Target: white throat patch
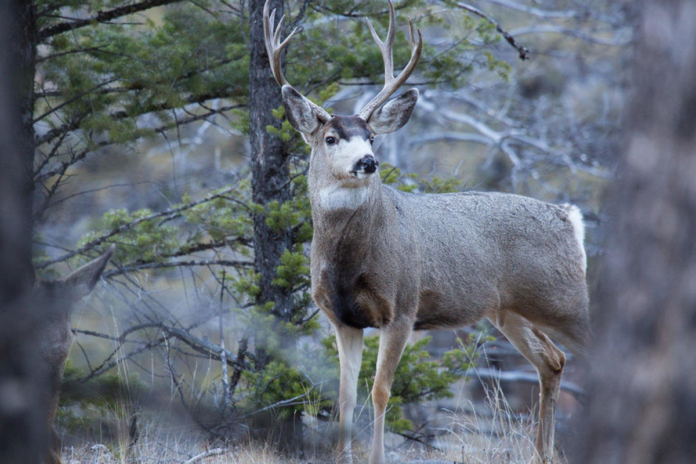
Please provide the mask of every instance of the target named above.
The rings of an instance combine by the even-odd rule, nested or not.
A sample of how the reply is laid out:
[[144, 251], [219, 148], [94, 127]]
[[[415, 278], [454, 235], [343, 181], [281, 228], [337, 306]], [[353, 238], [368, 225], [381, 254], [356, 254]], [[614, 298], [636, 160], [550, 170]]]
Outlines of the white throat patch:
[[367, 186], [363, 186], [352, 188], [334, 185], [325, 188], [320, 191], [319, 196], [320, 202], [322, 207], [328, 210], [347, 209], [355, 209], [359, 207], [366, 201], [368, 192]]

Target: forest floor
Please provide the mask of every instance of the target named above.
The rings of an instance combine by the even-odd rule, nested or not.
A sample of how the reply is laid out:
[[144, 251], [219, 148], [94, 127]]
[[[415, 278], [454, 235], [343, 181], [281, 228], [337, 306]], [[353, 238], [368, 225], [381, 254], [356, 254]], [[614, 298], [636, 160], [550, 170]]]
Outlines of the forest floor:
[[[162, 420], [151, 418], [143, 425], [135, 444], [129, 445], [128, 431], [124, 424], [122, 438], [103, 442], [84, 440], [80, 446], [63, 447], [63, 461], [67, 464], [121, 464], [132, 463], [155, 464], [174, 463], [195, 464], [310, 464], [340, 462], [332, 452], [333, 440], [326, 438], [332, 434], [326, 431], [336, 426], [331, 423], [318, 426], [325, 429], [315, 434], [320, 440], [311, 440], [311, 431], [317, 431], [316, 422], [305, 423], [308, 443], [302, 453], [285, 455], [263, 440], [248, 440], [226, 445], [209, 441], [200, 435]], [[534, 454], [534, 440], [536, 425], [530, 414], [514, 414], [505, 402], [488, 400], [486, 405], [477, 406], [474, 410], [451, 412], [441, 410], [436, 421], [438, 425], [429, 427], [430, 440], [427, 445], [390, 433], [386, 437], [386, 460], [390, 463], [425, 464], [529, 464]], [[369, 442], [371, 430], [363, 430], [354, 442], [354, 463], [367, 462], [369, 455]], [[551, 464], [565, 464], [566, 460], [558, 456]]]

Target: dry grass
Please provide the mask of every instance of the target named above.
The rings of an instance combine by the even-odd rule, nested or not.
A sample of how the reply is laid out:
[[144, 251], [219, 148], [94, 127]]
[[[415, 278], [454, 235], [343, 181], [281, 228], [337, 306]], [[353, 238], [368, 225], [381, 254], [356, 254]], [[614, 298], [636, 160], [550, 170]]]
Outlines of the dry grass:
[[[496, 388], [488, 392], [485, 404], [474, 405], [463, 399], [456, 402], [458, 407], [450, 412], [432, 405], [433, 410], [440, 410], [439, 417], [432, 422], [442, 425], [432, 427], [436, 437], [432, 443], [434, 448], [388, 433], [386, 457], [388, 462], [395, 463], [441, 462], [475, 464], [528, 464], [534, 454], [534, 439], [536, 427], [532, 414], [519, 415], [513, 412], [500, 389]], [[325, 425], [323, 430], [319, 430], [317, 422], [310, 420], [306, 422], [309, 430], [305, 435], [319, 437], [312, 445], [308, 445], [302, 457], [290, 457], [279, 453], [267, 443], [249, 442], [228, 446], [211, 443], [190, 430], [168, 429], [165, 421], [153, 419], [144, 425], [137, 444], [129, 448], [126, 421], [120, 426], [123, 430], [116, 443], [90, 443], [77, 448], [64, 448], [63, 457], [65, 463], [123, 464], [136, 462], [146, 464], [180, 463], [273, 464], [299, 464], [336, 462], [330, 450], [331, 444]], [[369, 442], [370, 430], [363, 430], [355, 444], [354, 455], [356, 463], [367, 462], [369, 454]], [[564, 458], [556, 458], [552, 464], [566, 464]]]

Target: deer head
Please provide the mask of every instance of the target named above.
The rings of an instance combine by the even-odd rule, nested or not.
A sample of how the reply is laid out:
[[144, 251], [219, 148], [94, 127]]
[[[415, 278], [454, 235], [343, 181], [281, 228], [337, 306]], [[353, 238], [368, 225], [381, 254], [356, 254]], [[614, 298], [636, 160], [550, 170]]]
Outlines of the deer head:
[[389, 0], [390, 21], [386, 39], [383, 43], [368, 20], [367, 24], [374, 39], [382, 53], [385, 72], [385, 83], [383, 88], [358, 114], [350, 116], [334, 116], [302, 95], [287, 82], [281, 69], [281, 53], [298, 30], [293, 30], [284, 41], [280, 41], [284, 16], [275, 27], [275, 9], [269, 14], [267, 1], [264, 10], [264, 21], [265, 43], [272, 71], [276, 80], [282, 87], [282, 95], [288, 120], [295, 129], [299, 131], [312, 149], [310, 165], [310, 182], [314, 181], [319, 189], [331, 187], [353, 189], [379, 183], [379, 176], [373, 176], [377, 171], [379, 164], [375, 159], [372, 147], [376, 135], [393, 132], [401, 128], [408, 122], [418, 98], [418, 89], [411, 89], [391, 101], [387, 101], [409, 77], [417, 65], [422, 49], [422, 39], [420, 31], [409, 20], [411, 57], [403, 71], [395, 78], [393, 71], [393, 46], [395, 35], [395, 16], [393, 4]]
[[38, 368], [44, 370], [50, 383], [48, 397], [41, 399], [47, 425], [51, 435], [51, 441], [49, 445], [49, 453], [44, 462], [48, 464], [61, 464], [61, 447], [60, 440], [53, 426], [53, 422], [59, 401], [60, 387], [64, 365], [68, 356], [73, 337], [69, 322], [72, 309], [75, 303], [90, 294], [98, 282], [105, 268], [115, 251], [113, 244], [103, 255], [84, 265], [63, 279], [52, 281], [38, 280], [34, 292], [38, 301], [51, 302], [52, 311], [47, 313], [40, 330], [37, 358], [41, 361]]
[[76, 302], [90, 294], [99, 280], [105, 268], [115, 251], [113, 244], [104, 254], [79, 268], [63, 279], [52, 281], [38, 280], [35, 292], [42, 293], [44, 298], [50, 299], [56, 302], [58, 307], [66, 308], [65, 312], [69, 313], [69, 309]]

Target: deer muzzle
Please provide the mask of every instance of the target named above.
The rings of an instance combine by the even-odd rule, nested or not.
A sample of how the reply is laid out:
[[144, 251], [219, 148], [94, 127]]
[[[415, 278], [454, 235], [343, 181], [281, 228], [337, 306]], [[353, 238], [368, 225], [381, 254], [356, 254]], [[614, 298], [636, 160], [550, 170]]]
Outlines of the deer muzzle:
[[366, 155], [354, 164], [352, 172], [356, 174], [364, 173], [365, 174], [372, 174], [376, 171], [379, 164], [375, 159], [373, 155]]

